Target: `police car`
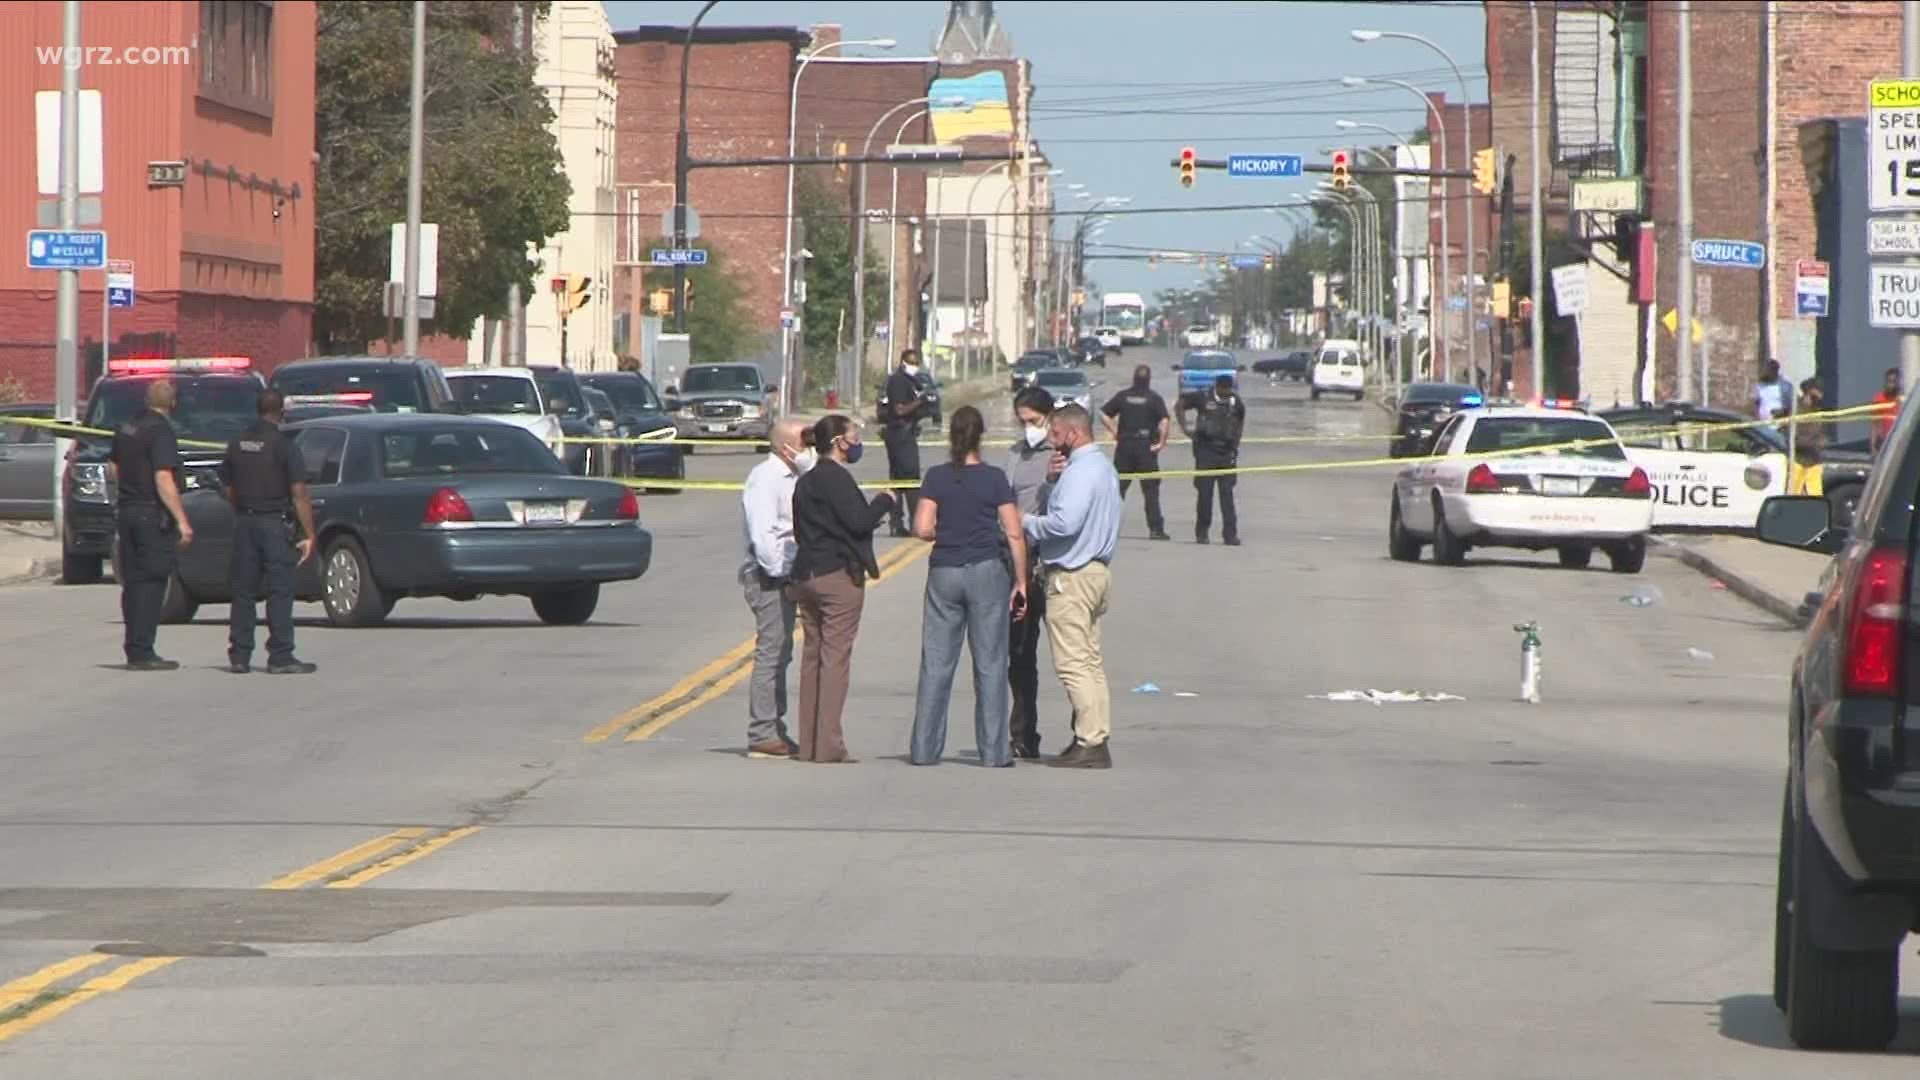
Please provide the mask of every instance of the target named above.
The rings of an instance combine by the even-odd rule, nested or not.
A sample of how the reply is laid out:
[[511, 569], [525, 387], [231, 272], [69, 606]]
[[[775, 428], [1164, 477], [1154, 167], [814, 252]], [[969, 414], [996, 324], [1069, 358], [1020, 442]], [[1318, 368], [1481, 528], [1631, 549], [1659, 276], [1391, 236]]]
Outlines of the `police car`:
[[1422, 548], [1431, 543], [1437, 564], [1459, 566], [1472, 546], [1557, 550], [1562, 567], [1586, 568], [1596, 548], [1605, 551], [1615, 573], [1638, 573], [1643, 567], [1652, 516], [1651, 484], [1646, 469], [1631, 462], [1610, 424], [1566, 403], [1554, 402], [1533, 406], [1491, 405], [1456, 413], [1440, 431], [1431, 455], [1401, 470], [1395, 483], [1388, 526], [1390, 555], [1398, 561], [1418, 561]]

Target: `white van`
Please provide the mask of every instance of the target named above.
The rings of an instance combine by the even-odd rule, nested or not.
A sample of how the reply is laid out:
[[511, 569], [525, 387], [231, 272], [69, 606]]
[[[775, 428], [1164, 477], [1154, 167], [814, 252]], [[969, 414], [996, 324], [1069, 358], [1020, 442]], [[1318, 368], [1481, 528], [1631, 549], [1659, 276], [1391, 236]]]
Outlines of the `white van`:
[[1312, 399], [1317, 400], [1325, 393], [1350, 393], [1356, 401], [1364, 398], [1365, 382], [1359, 341], [1351, 339], [1327, 339], [1322, 343], [1315, 359], [1310, 380]]

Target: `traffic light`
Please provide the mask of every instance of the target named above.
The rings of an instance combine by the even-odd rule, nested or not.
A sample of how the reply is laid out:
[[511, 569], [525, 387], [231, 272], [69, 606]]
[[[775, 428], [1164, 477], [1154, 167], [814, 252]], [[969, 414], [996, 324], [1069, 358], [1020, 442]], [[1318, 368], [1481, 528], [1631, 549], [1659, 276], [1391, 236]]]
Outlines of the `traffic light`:
[[848, 152], [848, 145], [845, 140], [835, 142], [834, 153], [836, 161], [834, 168], [835, 179], [843, 181], [849, 177], [849, 164], [844, 160]]
[[1180, 181], [1183, 187], [1191, 188], [1195, 184], [1196, 174], [1196, 153], [1192, 147], [1186, 147], [1181, 150], [1180, 163]]
[[672, 290], [668, 288], [656, 288], [648, 293], [648, 303], [651, 313], [658, 316], [663, 316], [671, 313], [672, 299]]
[[687, 312], [691, 312], [694, 305], [696, 280], [693, 276], [689, 275], [685, 282], [685, 308]]
[[1496, 152], [1492, 147], [1475, 151], [1473, 163], [1473, 185], [1476, 192], [1483, 194], [1491, 194], [1496, 188]]
[[1349, 153], [1345, 150], [1336, 150], [1332, 156], [1332, 183], [1335, 190], [1346, 191], [1350, 186], [1351, 182], [1349, 170]]
[[561, 297], [560, 307], [562, 320], [587, 305], [591, 298], [589, 290], [591, 278], [583, 275], [569, 274], [565, 276], [565, 290]]
[[1507, 280], [1496, 280], [1493, 284], [1490, 305], [1490, 314], [1497, 318], [1504, 319], [1510, 319], [1511, 287]]
[[1267, 270], [1272, 270], [1275, 265], [1275, 257], [1271, 254], [1266, 254], [1263, 260], [1263, 267]]

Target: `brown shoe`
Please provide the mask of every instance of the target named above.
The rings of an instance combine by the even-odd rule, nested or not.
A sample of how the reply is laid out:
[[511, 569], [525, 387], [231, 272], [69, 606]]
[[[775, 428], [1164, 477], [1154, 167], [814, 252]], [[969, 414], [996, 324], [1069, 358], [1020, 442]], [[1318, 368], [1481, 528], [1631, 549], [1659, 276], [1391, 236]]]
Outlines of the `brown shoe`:
[[747, 756], [751, 759], [789, 759], [794, 755], [791, 747], [784, 740], [774, 739], [752, 744], [748, 747]]
[[1051, 767], [1086, 769], [1110, 769], [1112, 765], [1108, 744], [1104, 742], [1096, 746], [1089, 746], [1076, 741], [1072, 746], [1056, 757], [1047, 762]]

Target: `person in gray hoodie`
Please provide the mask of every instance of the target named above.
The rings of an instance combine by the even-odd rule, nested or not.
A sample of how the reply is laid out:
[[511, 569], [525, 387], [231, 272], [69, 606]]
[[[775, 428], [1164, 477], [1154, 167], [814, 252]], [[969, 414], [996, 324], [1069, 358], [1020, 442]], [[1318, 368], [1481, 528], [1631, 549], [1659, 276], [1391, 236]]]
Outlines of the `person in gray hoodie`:
[[[1040, 758], [1037, 704], [1039, 678], [1037, 648], [1045, 633], [1046, 604], [1043, 584], [1037, 580], [1037, 563], [1030, 559], [1026, 617], [1011, 623], [1008, 676], [1012, 702], [1009, 725], [1011, 749], [1015, 758], [1036, 759]], [[1049, 440], [1048, 419], [1054, 408], [1053, 396], [1039, 387], [1027, 387], [1015, 397], [1014, 410], [1019, 433], [1010, 450], [1006, 469], [1018, 510], [1024, 514], [1045, 514], [1055, 472], [1054, 449]]]

